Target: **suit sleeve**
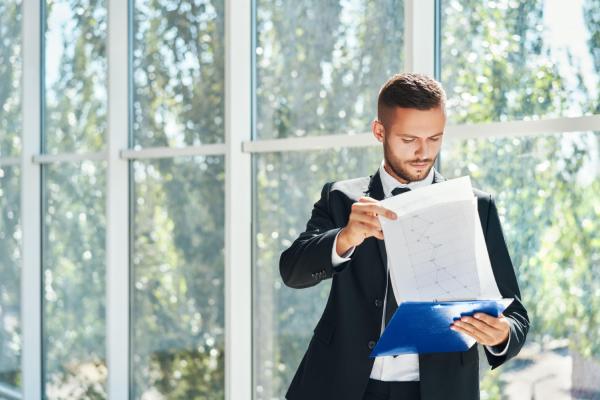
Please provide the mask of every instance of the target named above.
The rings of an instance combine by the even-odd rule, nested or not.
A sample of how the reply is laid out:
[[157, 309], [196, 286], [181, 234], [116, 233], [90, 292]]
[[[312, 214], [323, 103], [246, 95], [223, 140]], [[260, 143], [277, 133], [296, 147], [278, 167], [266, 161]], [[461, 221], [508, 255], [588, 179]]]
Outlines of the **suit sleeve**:
[[316, 285], [322, 280], [332, 277], [334, 273], [343, 268], [347, 262], [334, 268], [332, 264], [332, 248], [337, 235], [341, 229], [334, 224], [329, 211], [329, 195], [331, 183], [327, 183], [323, 187], [320, 198], [314, 205], [311, 217], [307, 224], [305, 232], [301, 233], [288, 249], [281, 253], [279, 267], [281, 276], [284, 283], [288, 286], [294, 288], [303, 288]]
[[500, 222], [496, 205], [494, 199], [490, 196], [488, 212], [487, 225], [485, 236], [486, 243], [495, 278], [501, 295], [506, 298], [515, 298], [511, 304], [503, 313], [510, 325], [510, 340], [505, 353], [500, 356], [492, 354], [488, 349], [484, 347], [486, 356], [492, 369], [496, 368], [517, 355], [524, 344], [529, 327], [529, 318], [526, 310], [521, 300], [521, 296], [512, 262], [506, 245]]

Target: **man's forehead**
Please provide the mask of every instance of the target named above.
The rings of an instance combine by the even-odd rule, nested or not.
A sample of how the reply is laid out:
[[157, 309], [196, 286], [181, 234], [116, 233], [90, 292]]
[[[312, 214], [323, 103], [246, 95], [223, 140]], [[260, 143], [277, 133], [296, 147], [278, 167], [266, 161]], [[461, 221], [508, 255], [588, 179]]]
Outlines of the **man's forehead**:
[[386, 133], [396, 136], [426, 137], [430, 137], [443, 134], [445, 129], [445, 117], [431, 115], [427, 118], [420, 118], [416, 119], [406, 118], [397, 118], [388, 121], [384, 125]]
[[386, 127], [390, 127], [398, 124], [407, 125], [420, 125], [431, 126], [436, 124], [445, 123], [446, 115], [444, 107], [440, 107], [424, 110], [409, 108], [393, 107], [395, 108], [387, 108], [380, 113], [379, 118]]

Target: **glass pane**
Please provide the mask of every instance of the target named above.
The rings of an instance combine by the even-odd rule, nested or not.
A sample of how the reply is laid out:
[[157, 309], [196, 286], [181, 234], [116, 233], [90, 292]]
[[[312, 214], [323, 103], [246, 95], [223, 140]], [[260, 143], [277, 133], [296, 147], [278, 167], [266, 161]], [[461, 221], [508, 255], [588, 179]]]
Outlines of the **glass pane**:
[[260, 400], [283, 399], [292, 378], [306, 350], [314, 328], [324, 309], [330, 287], [330, 279], [314, 287], [300, 290], [288, 288], [284, 285], [279, 274], [279, 256], [305, 228], [314, 204], [320, 197], [321, 189], [326, 182], [371, 175], [376, 172], [382, 159], [382, 152], [380, 147], [320, 151], [258, 154], [254, 159], [256, 166], [255, 195], [254, 280], [253, 284], [254, 310], [253, 340], [254, 344], [254, 399]]
[[21, 375], [20, 358], [22, 346], [21, 338], [20, 293], [21, 251], [21, 240], [22, 234], [20, 224], [20, 169], [16, 167], [0, 167], [0, 355], [0, 385], [16, 388], [21, 386]]
[[187, 0], [175, 2], [171, 0], [158, 0], [150, 2], [143, 0], [134, 0], [133, 80], [134, 84], [133, 136], [135, 147], [199, 145], [224, 141], [224, 0]]
[[224, 393], [224, 189], [224, 159], [220, 156], [137, 161], [133, 163], [134, 182], [132, 272], [132, 339], [131, 371], [133, 382], [132, 399], [166, 398], [173, 399], [224, 399]]
[[43, 171], [44, 192], [42, 249], [43, 271], [43, 318], [45, 395], [48, 399], [105, 398], [107, 376], [105, 342], [106, 337], [105, 300], [105, 163], [86, 161], [78, 163], [63, 163], [44, 166]]
[[107, 64], [106, 57], [107, 9], [105, 0], [47, 0], [45, 9], [46, 17], [44, 54], [45, 58], [45, 91], [44, 148], [48, 153], [89, 152], [100, 151], [103, 147], [106, 128], [106, 119], [107, 91], [106, 86]]
[[598, 234], [600, 227], [600, 133], [583, 132], [540, 136], [490, 139], [448, 140], [443, 160], [443, 174], [447, 177], [470, 175], [476, 187], [495, 194], [506, 240], [517, 273], [523, 300], [532, 322], [527, 341], [518, 358], [491, 372], [485, 362], [482, 389], [489, 399], [550, 398], [554, 399], [599, 398], [600, 392], [600, 242]]
[[324, 2], [317, 0], [298, 2], [263, 0], [257, 0], [256, 13], [257, 26], [256, 69], [257, 80], [256, 95], [257, 112], [256, 135], [261, 139], [314, 135], [360, 133], [368, 132], [370, 122], [376, 114], [377, 95], [380, 88], [390, 75], [403, 71], [403, 4], [404, 0], [387, 0], [369, 1], [365, 0]]
[[485, 1], [473, 0], [444, 0], [442, 4], [442, 80], [447, 92], [450, 123], [469, 123], [517, 119], [534, 119], [542, 117], [577, 116], [600, 112], [599, 82], [600, 74], [600, 16], [597, 2], [590, 0], [577, 0], [566, 2], [558, 0], [517, 1], [511, 0]]
[[21, 144], [20, 138], [21, 132], [21, 88], [22, 66], [21, 41], [22, 21], [21, 0], [5, 0], [0, 2], [0, 112], [2, 116], [0, 120], [0, 157], [15, 155], [19, 153]]

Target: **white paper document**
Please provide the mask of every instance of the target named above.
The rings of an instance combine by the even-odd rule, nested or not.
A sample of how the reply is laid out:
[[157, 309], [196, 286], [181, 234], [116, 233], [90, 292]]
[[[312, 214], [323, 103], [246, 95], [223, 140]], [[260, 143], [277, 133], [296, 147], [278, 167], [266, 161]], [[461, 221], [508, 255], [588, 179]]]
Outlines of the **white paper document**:
[[494, 278], [477, 210], [477, 200], [473, 193], [470, 178], [467, 176], [445, 181], [382, 200], [381, 204], [395, 212], [399, 216], [395, 221], [379, 216], [383, 231], [392, 285], [398, 304], [404, 301], [431, 301], [477, 299], [502, 299]]

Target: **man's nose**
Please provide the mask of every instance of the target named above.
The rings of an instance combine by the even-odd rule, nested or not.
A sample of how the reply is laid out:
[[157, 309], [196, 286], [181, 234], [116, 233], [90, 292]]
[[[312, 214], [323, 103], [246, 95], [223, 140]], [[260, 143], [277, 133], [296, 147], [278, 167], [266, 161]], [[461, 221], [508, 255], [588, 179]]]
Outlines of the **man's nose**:
[[422, 159], [427, 159], [429, 154], [429, 147], [426, 141], [424, 142], [419, 142], [418, 146], [415, 152], [415, 156], [416, 156]]

